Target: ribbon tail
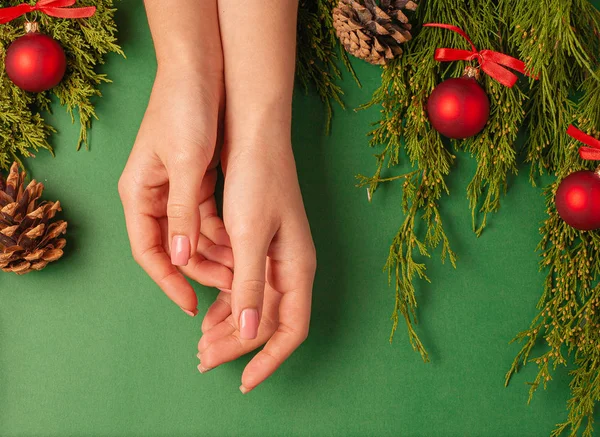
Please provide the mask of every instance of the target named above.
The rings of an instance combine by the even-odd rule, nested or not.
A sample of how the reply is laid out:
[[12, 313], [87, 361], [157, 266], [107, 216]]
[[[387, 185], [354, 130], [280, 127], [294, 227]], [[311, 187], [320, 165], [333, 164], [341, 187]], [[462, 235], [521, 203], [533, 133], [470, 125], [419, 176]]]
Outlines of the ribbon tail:
[[468, 50], [445, 48], [441, 48], [436, 50], [434, 57], [435, 61], [440, 61], [447, 62], [451, 61], [468, 60], [472, 57], [474, 53]]
[[516, 75], [507, 69], [500, 65], [490, 61], [485, 60], [481, 63], [481, 67], [483, 71], [496, 80], [502, 84], [510, 88], [514, 86], [518, 79]]
[[91, 7], [72, 8], [50, 7], [46, 7], [41, 10], [48, 15], [53, 17], [74, 19], [79, 18], [86, 18], [90, 17], [94, 14], [96, 10], [96, 6], [89, 6]]
[[489, 50], [485, 50], [481, 52], [482, 57], [490, 61], [524, 74], [526, 74], [526, 66], [524, 62], [511, 56], [502, 53]]
[[591, 136], [586, 134], [571, 124], [567, 130], [567, 134], [573, 138], [585, 144], [591, 148], [600, 149], [600, 140], [597, 139]]
[[600, 160], [600, 150], [598, 149], [593, 148], [589, 147], [580, 147], [579, 152], [580, 157], [585, 160], [596, 160], [596, 161]]
[[23, 4], [12, 7], [9, 7], [0, 9], [0, 24], [4, 24], [9, 22], [27, 13], [32, 11], [33, 8], [27, 4]]

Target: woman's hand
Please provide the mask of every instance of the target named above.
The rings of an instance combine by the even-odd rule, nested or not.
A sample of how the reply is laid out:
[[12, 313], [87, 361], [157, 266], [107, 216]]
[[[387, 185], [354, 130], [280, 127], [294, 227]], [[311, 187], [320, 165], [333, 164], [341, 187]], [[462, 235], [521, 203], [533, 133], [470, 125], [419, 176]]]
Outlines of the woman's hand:
[[169, 297], [187, 313], [193, 316], [197, 314], [197, 299], [193, 289], [181, 273], [205, 285], [231, 290], [233, 260], [228, 237], [221, 220], [218, 216], [214, 196], [218, 156], [215, 152], [220, 110], [223, 100], [223, 77], [218, 74], [201, 74], [174, 66], [159, 67], [149, 103], [134, 146], [119, 183], [119, 190], [123, 204], [133, 256], [136, 260]]
[[316, 266], [315, 251], [298, 183], [291, 144], [245, 145], [237, 143], [233, 149], [226, 145], [223, 154], [223, 165], [225, 176], [224, 209], [225, 226], [231, 238], [235, 266], [232, 293], [220, 293], [216, 301], [207, 312], [202, 326], [203, 336], [199, 343], [200, 372], [238, 358], [266, 343], [265, 347], [248, 364], [243, 374], [240, 390], [244, 393], [254, 388], [274, 372], [279, 366], [307, 337], [310, 319], [312, 290]]

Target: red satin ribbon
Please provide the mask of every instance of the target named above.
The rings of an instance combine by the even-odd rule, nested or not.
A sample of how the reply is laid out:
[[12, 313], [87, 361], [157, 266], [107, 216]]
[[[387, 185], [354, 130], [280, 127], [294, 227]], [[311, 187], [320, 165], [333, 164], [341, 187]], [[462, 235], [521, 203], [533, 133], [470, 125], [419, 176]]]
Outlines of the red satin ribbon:
[[24, 3], [16, 6], [3, 8], [0, 9], [0, 24], [4, 24], [27, 13], [38, 11], [52, 17], [63, 18], [86, 18], [92, 16], [96, 10], [95, 6], [71, 8], [67, 8], [76, 4], [76, 0], [40, 0], [34, 5]]
[[584, 133], [574, 126], [570, 125], [567, 131], [567, 134], [577, 140], [587, 145], [579, 148], [579, 154], [582, 159], [587, 160], [600, 160], [600, 140], [599, 140]]
[[490, 50], [486, 50], [478, 51], [474, 44], [466, 33], [461, 29], [455, 26], [451, 25], [435, 23], [428, 23], [423, 27], [437, 27], [447, 29], [456, 32], [465, 38], [471, 46], [472, 50], [466, 50], [446, 48], [437, 49], [435, 53], [435, 61], [455, 61], [460, 60], [469, 61], [477, 59], [482, 70], [490, 76], [502, 84], [508, 87], [513, 87], [519, 78], [505, 67], [515, 70], [526, 75], [526, 66], [524, 62], [502, 53]]

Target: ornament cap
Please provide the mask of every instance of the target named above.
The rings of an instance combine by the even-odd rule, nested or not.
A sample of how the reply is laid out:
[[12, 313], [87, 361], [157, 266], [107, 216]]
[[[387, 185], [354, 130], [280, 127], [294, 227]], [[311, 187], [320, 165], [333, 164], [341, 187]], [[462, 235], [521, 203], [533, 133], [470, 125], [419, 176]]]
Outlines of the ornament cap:
[[39, 32], [39, 26], [38, 22], [34, 21], [26, 21], [24, 24], [24, 26], [26, 33], [34, 33]]
[[480, 79], [480, 69], [477, 68], [472, 66], [467, 66], [464, 71], [463, 76], [469, 78], [475, 79], [477, 81], [481, 80]]

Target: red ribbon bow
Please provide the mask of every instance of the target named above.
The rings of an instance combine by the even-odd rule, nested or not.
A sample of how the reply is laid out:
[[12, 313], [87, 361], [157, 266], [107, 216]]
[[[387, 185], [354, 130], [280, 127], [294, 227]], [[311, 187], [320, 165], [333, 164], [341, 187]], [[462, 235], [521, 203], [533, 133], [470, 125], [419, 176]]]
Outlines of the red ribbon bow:
[[456, 32], [465, 38], [471, 46], [472, 50], [468, 50], [445, 48], [437, 49], [435, 53], [435, 61], [453, 61], [462, 60], [469, 61], [477, 59], [482, 70], [490, 76], [502, 84], [508, 87], [513, 87], [519, 78], [505, 67], [515, 70], [526, 75], [526, 66], [524, 62], [502, 53], [490, 50], [486, 50], [478, 51], [474, 44], [466, 33], [461, 29], [452, 25], [434, 23], [424, 24], [424, 27], [437, 27], [447, 29]]
[[66, 8], [75, 4], [77, 0], [40, 0], [34, 5], [24, 3], [19, 5], [0, 9], [0, 24], [4, 24], [27, 13], [35, 11], [39, 11], [49, 16], [61, 18], [86, 18], [92, 16], [96, 10], [95, 6], [71, 8]]
[[567, 130], [567, 134], [573, 138], [583, 143], [588, 147], [583, 146], [579, 148], [579, 154], [582, 159], [587, 160], [600, 160], [600, 140], [592, 137], [586, 134], [571, 124]]

